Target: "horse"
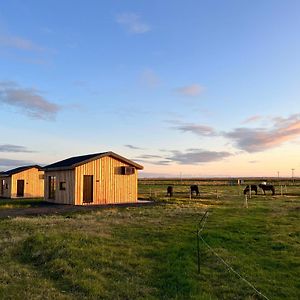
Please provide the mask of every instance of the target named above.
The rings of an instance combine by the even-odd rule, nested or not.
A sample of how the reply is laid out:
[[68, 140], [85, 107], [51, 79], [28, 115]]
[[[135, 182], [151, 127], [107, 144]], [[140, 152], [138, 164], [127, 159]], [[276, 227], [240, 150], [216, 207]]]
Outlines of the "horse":
[[264, 194], [266, 194], [265, 191], [271, 191], [273, 196], [274, 194], [275, 196], [275, 189], [273, 185], [269, 184], [259, 184], [258, 186], [262, 189]]
[[192, 196], [194, 192], [195, 193], [197, 197], [200, 193], [199, 190], [199, 189], [197, 185], [191, 185], [190, 188], [190, 192]]
[[[257, 185], [250, 185], [251, 189], [251, 191], [255, 191], [256, 196], [257, 194]], [[248, 193], [249, 193], [249, 185], [247, 185], [243, 192], [244, 192], [244, 195]]]
[[173, 195], [173, 186], [168, 186], [167, 189], [167, 196], [168, 196], [172, 197]]

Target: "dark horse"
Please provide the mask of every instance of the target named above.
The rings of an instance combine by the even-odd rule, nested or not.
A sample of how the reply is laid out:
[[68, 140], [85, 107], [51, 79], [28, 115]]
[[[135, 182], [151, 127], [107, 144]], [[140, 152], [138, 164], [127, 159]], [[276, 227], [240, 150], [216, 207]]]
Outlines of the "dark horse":
[[167, 196], [168, 196], [172, 197], [173, 195], [173, 186], [168, 186], [167, 189]]
[[[256, 196], [257, 194], [257, 185], [251, 185], [251, 191], [255, 191]], [[249, 192], [249, 186], [248, 184], [244, 190], [244, 194], [250, 193]]]
[[264, 194], [266, 194], [265, 191], [272, 191], [272, 195], [275, 195], [275, 189], [273, 185], [269, 184], [259, 184], [259, 186], [263, 191]]
[[190, 192], [192, 196], [194, 192], [195, 193], [197, 197], [200, 193], [199, 190], [199, 189], [197, 185], [191, 185], [190, 188]]

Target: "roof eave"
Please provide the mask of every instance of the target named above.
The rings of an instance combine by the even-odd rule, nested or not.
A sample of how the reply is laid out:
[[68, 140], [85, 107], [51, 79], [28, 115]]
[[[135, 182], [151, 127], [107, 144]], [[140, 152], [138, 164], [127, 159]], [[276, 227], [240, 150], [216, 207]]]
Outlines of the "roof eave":
[[93, 157], [83, 161], [76, 163], [71, 166], [67, 167], [43, 168], [41, 168], [45, 171], [58, 171], [71, 170], [77, 167], [92, 161], [108, 156], [112, 157], [121, 161], [125, 162], [130, 165], [135, 167], [135, 168], [139, 170], [143, 170], [144, 168], [143, 166], [136, 163], [111, 151], [107, 152], [105, 152]]
[[70, 166], [72, 167], [63, 167], [47, 168], [42, 168], [42, 169], [44, 172], [49, 171], [63, 171], [72, 170], [76, 167]]

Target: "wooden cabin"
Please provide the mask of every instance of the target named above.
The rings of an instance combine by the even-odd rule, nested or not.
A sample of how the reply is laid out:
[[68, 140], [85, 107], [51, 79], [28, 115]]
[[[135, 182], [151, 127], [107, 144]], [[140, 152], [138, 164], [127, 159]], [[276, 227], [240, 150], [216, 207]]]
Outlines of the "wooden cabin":
[[136, 171], [144, 168], [142, 166], [113, 152], [105, 152], [73, 157], [49, 165], [44, 167], [45, 175], [45, 200], [49, 202], [77, 205], [92, 205], [122, 203], [128, 203], [137, 202], [138, 195], [137, 184], [138, 175]]
[[44, 197], [44, 171], [42, 171], [40, 166], [36, 165], [32, 165], [28, 166], [23, 166], [0, 173], [0, 197], [5, 198], [39, 198]]

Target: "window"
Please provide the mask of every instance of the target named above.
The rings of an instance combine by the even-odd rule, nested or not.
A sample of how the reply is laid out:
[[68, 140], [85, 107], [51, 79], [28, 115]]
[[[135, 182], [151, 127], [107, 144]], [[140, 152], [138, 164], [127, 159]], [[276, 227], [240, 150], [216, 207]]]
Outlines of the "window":
[[44, 174], [40, 174], [39, 177], [39, 179], [44, 180]]
[[66, 190], [66, 182], [60, 182], [59, 187], [60, 190]]
[[128, 175], [135, 174], [135, 168], [133, 167], [126, 166], [122, 166], [121, 169], [121, 174], [124, 175]]
[[50, 176], [48, 177], [48, 181], [49, 187], [48, 185], [49, 190], [49, 194], [48, 198], [51, 199], [55, 199], [56, 185], [56, 176]]

